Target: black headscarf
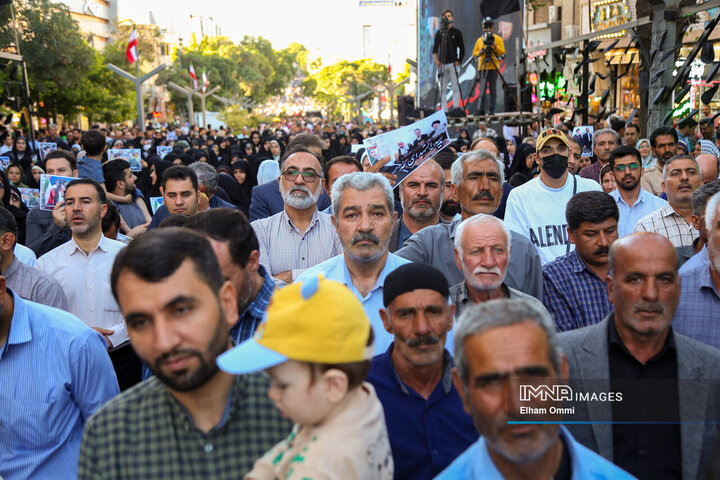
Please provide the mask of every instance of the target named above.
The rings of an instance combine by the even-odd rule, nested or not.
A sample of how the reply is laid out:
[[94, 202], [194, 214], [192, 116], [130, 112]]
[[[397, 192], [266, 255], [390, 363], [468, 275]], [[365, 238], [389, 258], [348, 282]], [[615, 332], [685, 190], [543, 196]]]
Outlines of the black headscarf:
[[527, 157], [531, 154], [535, 153], [535, 149], [533, 146], [526, 143], [522, 143], [517, 147], [514, 155], [512, 164], [507, 175], [507, 178], [511, 178], [515, 173], [519, 173], [523, 175], [527, 178], [532, 166], [529, 169], [526, 163]]

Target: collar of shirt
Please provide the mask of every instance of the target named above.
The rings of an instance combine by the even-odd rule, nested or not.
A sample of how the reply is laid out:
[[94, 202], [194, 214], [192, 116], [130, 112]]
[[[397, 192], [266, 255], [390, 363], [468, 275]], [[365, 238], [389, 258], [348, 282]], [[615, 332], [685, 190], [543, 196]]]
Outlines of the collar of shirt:
[[297, 229], [288, 215], [286, 210], [284, 208], [281, 213], [281, 217], [282, 223], [286, 222], [289, 226], [291, 231], [293, 230], [302, 235], [312, 230], [315, 226], [319, 220], [319, 214], [316, 203], [314, 209], [313, 215], [309, 224], [305, 232], [301, 232]]
[[266, 310], [275, 287], [275, 281], [272, 276], [270, 276], [265, 268], [261, 265], [260, 265], [257, 273], [264, 277], [264, 281], [258, 293], [246, 309], [240, 316], [242, 320], [246, 315], [250, 315], [256, 318], [262, 318]]
[[568, 256], [568, 262], [571, 266], [574, 273], [580, 273], [586, 270], [589, 274], [593, 275], [599, 279], [604, 282], [596, 273], [591, 270], [580, 257], [577, 252], [577, 250], [573, 250]]
[[661, 217], [676, 217], [680, 221], [686, 225], [691, 226], [684, 217], [678, 214], [672, 207], [669, 203], [659, 211]]
[[7, 340], [4, 345], [0, 347], [0, 360], [9, 345], [16, 345], [26, 343], [32, 341], [32, 333], [25, 303], [19, 296], [14, 294], [11, 289], [7, 288], [5, 292], [13, 297], [13, 314], [11, 319], [10, 328]]
[[708, 289], [712, 292], [717, 296], [720, 297], [720, 293], [719, 293], [713, 280], [710, 271], [711, 266], [705, 265], [703, 268], [697, 269], [693, 273], [696, 277], [697, 285], [702, 289]]
[[[241, 394], [243, 385], [242, 376], [237, 376], [230, 389], [220, 421], [206, 434], [202, 431], [203, 435], [211, 435], [216, 431], [221, 429], [227, 423], [237, 406], [232, 401], [234, 395]], [[186, 420], [191, 428], [196, 428], [192, 416], [185, 406], [181, 404], [178, 400], [174, 398], [167, 387], [165, 387], [165, 394], [173, 412], [175, 416], [176, 420]]]
[[19, 269], [19, 264], [21, 263], [17, 256], [14, 255], [12, 261], [6, 270], [2, 272], [2, 275], [6, 277], [11, 277], [17, 273]]
[[391, 253], [388, 252], [385, 264], [377, 279], [375, 286], [372, 288], [364, 298], [362, 296], [353, 283], [347, 264], [343, 256], [342, 266], [344, 274], [344, 282], [358, 298], [366, 299], [372, 296], [375, 291], [383, 287], [387, 275], [404, 262], [398, 262], [395, 260], [400, 258]]
[[[462, 304], [473, 303], [469, 296], [467, 285], [467, 281], [463, 281], [461, 284], [460, 300]], [[509, 288], [504, 282], [501, 285], [504, 294], [504, 298], [510, 298], [510, 293]]]
[[[609, 317], [608, 339], [610, 348], [616, 347], [621, 349], [625, 354], [634, 358], [634, 355], [627, 349], [619, 335], [615, 326], [615, 322], [614, 320], [615, 314], [613, 311]], [[670, 352], [675, 352], [675, 348], [674, 333], [671, 325], [669, 331], [662, 349], [654, 356], [646, 362], [647, 363], [658, 360]]]
[[[444, 361], [443, 373], [440, 384], [442, 385], [443, 392], [446, 396], [452, 390], [452, 374], [453, 362], [452, 357], [446, 348], [443, 352], [443, 363]], [[408, 387], [399, 376], [392, 362], [392, 352], [394, 348], [394, 341], [388, 349], [385, 356], [386, 358], [387, 366], [392, 373], [394, 380], [404, 394], [409, 395], [411, 394]]]
[[[67, 251], [68, 255], [72, 255], [77, 251], [81, 252], [84, 255], [89, 255], [84, 252], [75, 241], [74, 236], [67, 243]], [[106, 254], [108, 251], [108, 244], [109, 240], [101, 233], [100, 239], [97, 245], [89, 254], [93, 253], [99, 249]]]
[[650, 193], [645, 191], [645, 190], [641, 188], [637, 199], [635, 203], [631, 206], [623, 199], [619, 192], [618, 188], [617, 188], [608, 194], [615, 199], [617, 203], [622, 204], [626, 206], [630, 209], [642, 203], [644, 203], [645, 195]]

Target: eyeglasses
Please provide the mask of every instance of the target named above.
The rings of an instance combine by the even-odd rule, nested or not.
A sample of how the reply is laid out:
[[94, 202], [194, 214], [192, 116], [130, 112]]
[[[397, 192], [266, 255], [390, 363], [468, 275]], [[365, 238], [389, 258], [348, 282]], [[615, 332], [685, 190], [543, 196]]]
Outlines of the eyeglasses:
[[288, 181], [295, 181], [299, 175], [301, 175], [305, 183], [314, 183], [317, 178], [323, 176], [313, 171], [305, 171], [301, 172], [297, 170], [287, 170], [282, 173], [283, 177]]
[[619, 165], [615, 165], [615, 171], [622, 172], [628, 169], [632, 170], [636, 170], [640, 168], [640, 164], [636, 162], [631, 163], [626, 165], [624, 164]]

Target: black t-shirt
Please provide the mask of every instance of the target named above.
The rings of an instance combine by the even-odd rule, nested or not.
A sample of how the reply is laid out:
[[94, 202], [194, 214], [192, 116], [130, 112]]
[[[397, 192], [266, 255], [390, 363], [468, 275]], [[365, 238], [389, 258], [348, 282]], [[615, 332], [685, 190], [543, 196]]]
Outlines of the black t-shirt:
[[558, 470], [552, 480], [571, 480], [572, 476], [572, 466], [567, 444], [561, 434], [560, 438], [562, 442], [562, 455], [560, 464]]
[[449, 27], [447, 34], [447, 39], [444, 45], [444, 49], [440, 49], [442, 42], [443, 34], [442, 30], [438, 30], [434, 38], [433, 53], [438, 55], [438, 59], [442, 65], [462, 61], [465, 53], [464, 43], [461, 31], [453, 27]]

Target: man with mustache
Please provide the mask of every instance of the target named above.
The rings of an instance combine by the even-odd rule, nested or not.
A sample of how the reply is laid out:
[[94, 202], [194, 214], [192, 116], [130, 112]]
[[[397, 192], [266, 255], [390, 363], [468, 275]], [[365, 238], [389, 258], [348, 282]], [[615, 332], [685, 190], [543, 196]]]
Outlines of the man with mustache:
[[439, 209], [443, 201], [443, 193], [445, 178], [442, 168], [433, 160], [427, 160], [403, 180], [399, 187], [400, 198], [403, 209], [403, 213], [393, 226], [390, 242], [390, 252], [394, 252], [403, 246], [404, 242], [411, 236], [427, 226], [436, 225], [441, 222]]
[[609, 248], [618, 239], [618, 208], [612, 198], [603, 192], [582, 192], [574, 196], [568, 203], [565, 214], [568, 225], [567, 229], [570, 241], [576, 248], [572, 251], [543, 266], [543, 301], [552, 315], [558, 331], [564, 331], [583, 327], [597, 323], [607, 316], [612, 309], [607, 294], [605, 283], [608, 272], [608, 260]]
[[321, 156], [306, 148], [298, 147], [282, 157], [280, 161], [281, 174], [278, 178], [279, 189], [284, 201], [284, 207], [282, 211], [269, 217], [256, 220], [251, 223], [259, 242], [260, 262], [273, 277], [287, 283], [291, 283], [305, 270], [341, 253], [342, 246], [328, 214], [318, 211], [317, 202], [324, 190], [325, 182], [323, 171], [324, 161]]
[[[538, 163], [541, 168], [540, 175], [513, 189], [508, 196], [507, 207], [504, 219], [509, 229], [525, 236], [536, 246], [544, 265], [562, 255], [569, 253], [572, 248], [567, 232], [567, 225], [565, 221], [565, 208], [571, 197], [580, 192], [597, 190], [601, 192], [602, 188], [599, 182], [568, 173], [569, 144], [566, 136], [562, 131], [555, 129], [546, 129], [537, 136]], [[601, 143], [614, 138], [606, 133], [599, 135]]]
[[383, 306], [380, 311], [385, 330], [395, 338], [388, 350], [374, 357], [367, 381], [372, 383], [383, 406], [393, 458], [396, 478], [421, 480], [434, 478], [477, 438], [471, 419], [463, 410], [459, 395], [451, 381], [453, 364], [451, 355], [445, 347], [452, 329], [455, 307], [448, 302], [449, 291], [447, 281], [440, 271], [429, 265], [411, 263], [399, 267], [386, 277], [383, 294]]
[[622, 401], [576, 403], [575, 417], [592, 421], [567, 427], [579, 442], [640, 479], [695, 479], [703, 477], [704, 464], [717, 433], [720, 387], [715, 379], [720, 378], [720, 351], [678, 333], [671, 324], [680, 300], [680, 281], [677, 255], [669, 240], [655, 233], [636, 233], [619, 239], [610, 247], [607, 289], [614, 311], [597, 324], [563, 333], [558, 337], [569, 364], [570, 386], [574, 392], [617, 392], [622, 394]]
[[667, 205], [666, 201], [650, 193], [641, 187], [641, 178], [644, 171], [640, 152], [632, 146], [622, 145], [610, 153], [609, 165], [616, 182], [617, 188], [608, 194], [616, 201], [620, 216], [618, 223], [618, 233], [620, 237], [630, 234], [639, 220], [645, 216]]
[[649, 138], [652, 150], [653, 156], [657, 159], [657, 163], [652, 167], [646, 170], [643, 175], [641, 180], [642, 188], [655, 195], [659, 196], [663, 191], [663, 169], [667, 161], [677, 154], [678, 138], [677, 131], [671, 127], [663, 126], [655, 129], [651, 134]]
[[238, 317], [236, 292], [232, 281], [225, 278], [210, 242], [200, 234], [184, 228], [164, 227], [139, 236], [117, 256], [109, 281], [114, 295], [127, 321], [127, 329], [132, 347], [153, 372], [154, 376], [114, 399], [87, 421], [80, 451], [78, 475], [79, 480], [169, 478], [178, 480], [199, 478], [234, 479], [251, 469], [255, 460], [291, 431], [291, 423], [282, 418], [266, 395], [270, 380], [262, 374], [233, 376], [219, 370], [215, 360], [220, 354], [233, 348], [230, 332]]
[[696, 159], [688, 155], [676, 155], [667, 161], [663, 169], [663, 188], [668, 197], [668, 205], [640, 219], [634, 228], [634, 232], [648, 231], [657, 233], [669, 239], [676, 248], [692, 245], [694, 240], [699, 236], [698, 230], [693, 226], [692, 219], [693, 214], [692, 203], [692, 196], [694, 192], [701, 184], [701, 171]]
[[320, 275], [328, 279], [345, 284], [361, 302], [376, 336], [374, 345], [377, 352], [385, 351], [393, 341], [393, 337], [385, 331], [379, 312], [382, 307], [384, 282], [389, 273], [409, 261], [389, 252], [390, 235], [393, 223], [397, 218], [397, 214], [394, 210], [394, 197], [389, 181], [381, 174], [365, 172], [357, 172], [341, 176], [333, 185], [332, 194], [333, 215], [332, 220], [343, 248], [343, 253], [306, 270], [295, 281], [301, 281]]
[[[558, 400], [541, 396], [528, 400], [522, 399], [521, 386], [551, 387], [566, 383], [568, 376], [568, 364], [559, 345], [552, 320], [546, 311], [523, 299], [499, 299], [468, 307], [458, 320], [455, 336], [455, 367], [453, 371], [453, 382], [462, 399], [465, 410], [471, 415], [480, 437], [435, 479], [440, 480], [560, 479], [627, 480], [634, 478], [579, 443], [564, 426], [558, 425], [558, 414], [528, 415], [522, 408], [548, 408], [560, 406]], [[545, 422], [514, 424], [509, 421], [532, 421], [541, 419]]]
[[503, 221], [491, 215], [478, 214], [460, 222], [455, 233], [455, 257], [458, 268], [463, 272], [464, 281], [453, 286], [449, 291], [458, 316], [464, 308], [470, 305], [502, 298], [524, 298], [545, 312], [545, 308], [540, 301], [505, 284], [505, 278], [512, 248], [511, 244], [512, 234]]
[[[504, 174], [504, 164], [495, 154], [487, 150], [479, 149], [468, 153], [454, 161], [451, 168], [452, 187], [462, 208], [461, 219], [455, 219], [450, 223], [426, 227], [408, 239], [402, 249], [398, 250], [396, 254], [411, 261], [431, 265], [444, 273], [450, 285], [455, 285], [465, 280], [462, 272], [456, 265], [454, 254], [456, 230], [461, 221], [479, 213], [492, 215], [497, 209], [503, 194]], [[511, 236], [512, 251], [507, 271], [506, 280], [507, 285], [538, 299], [542, 299], [542, 274], [540, 260], [537, 250], [527, 238], [519, 234]]]

